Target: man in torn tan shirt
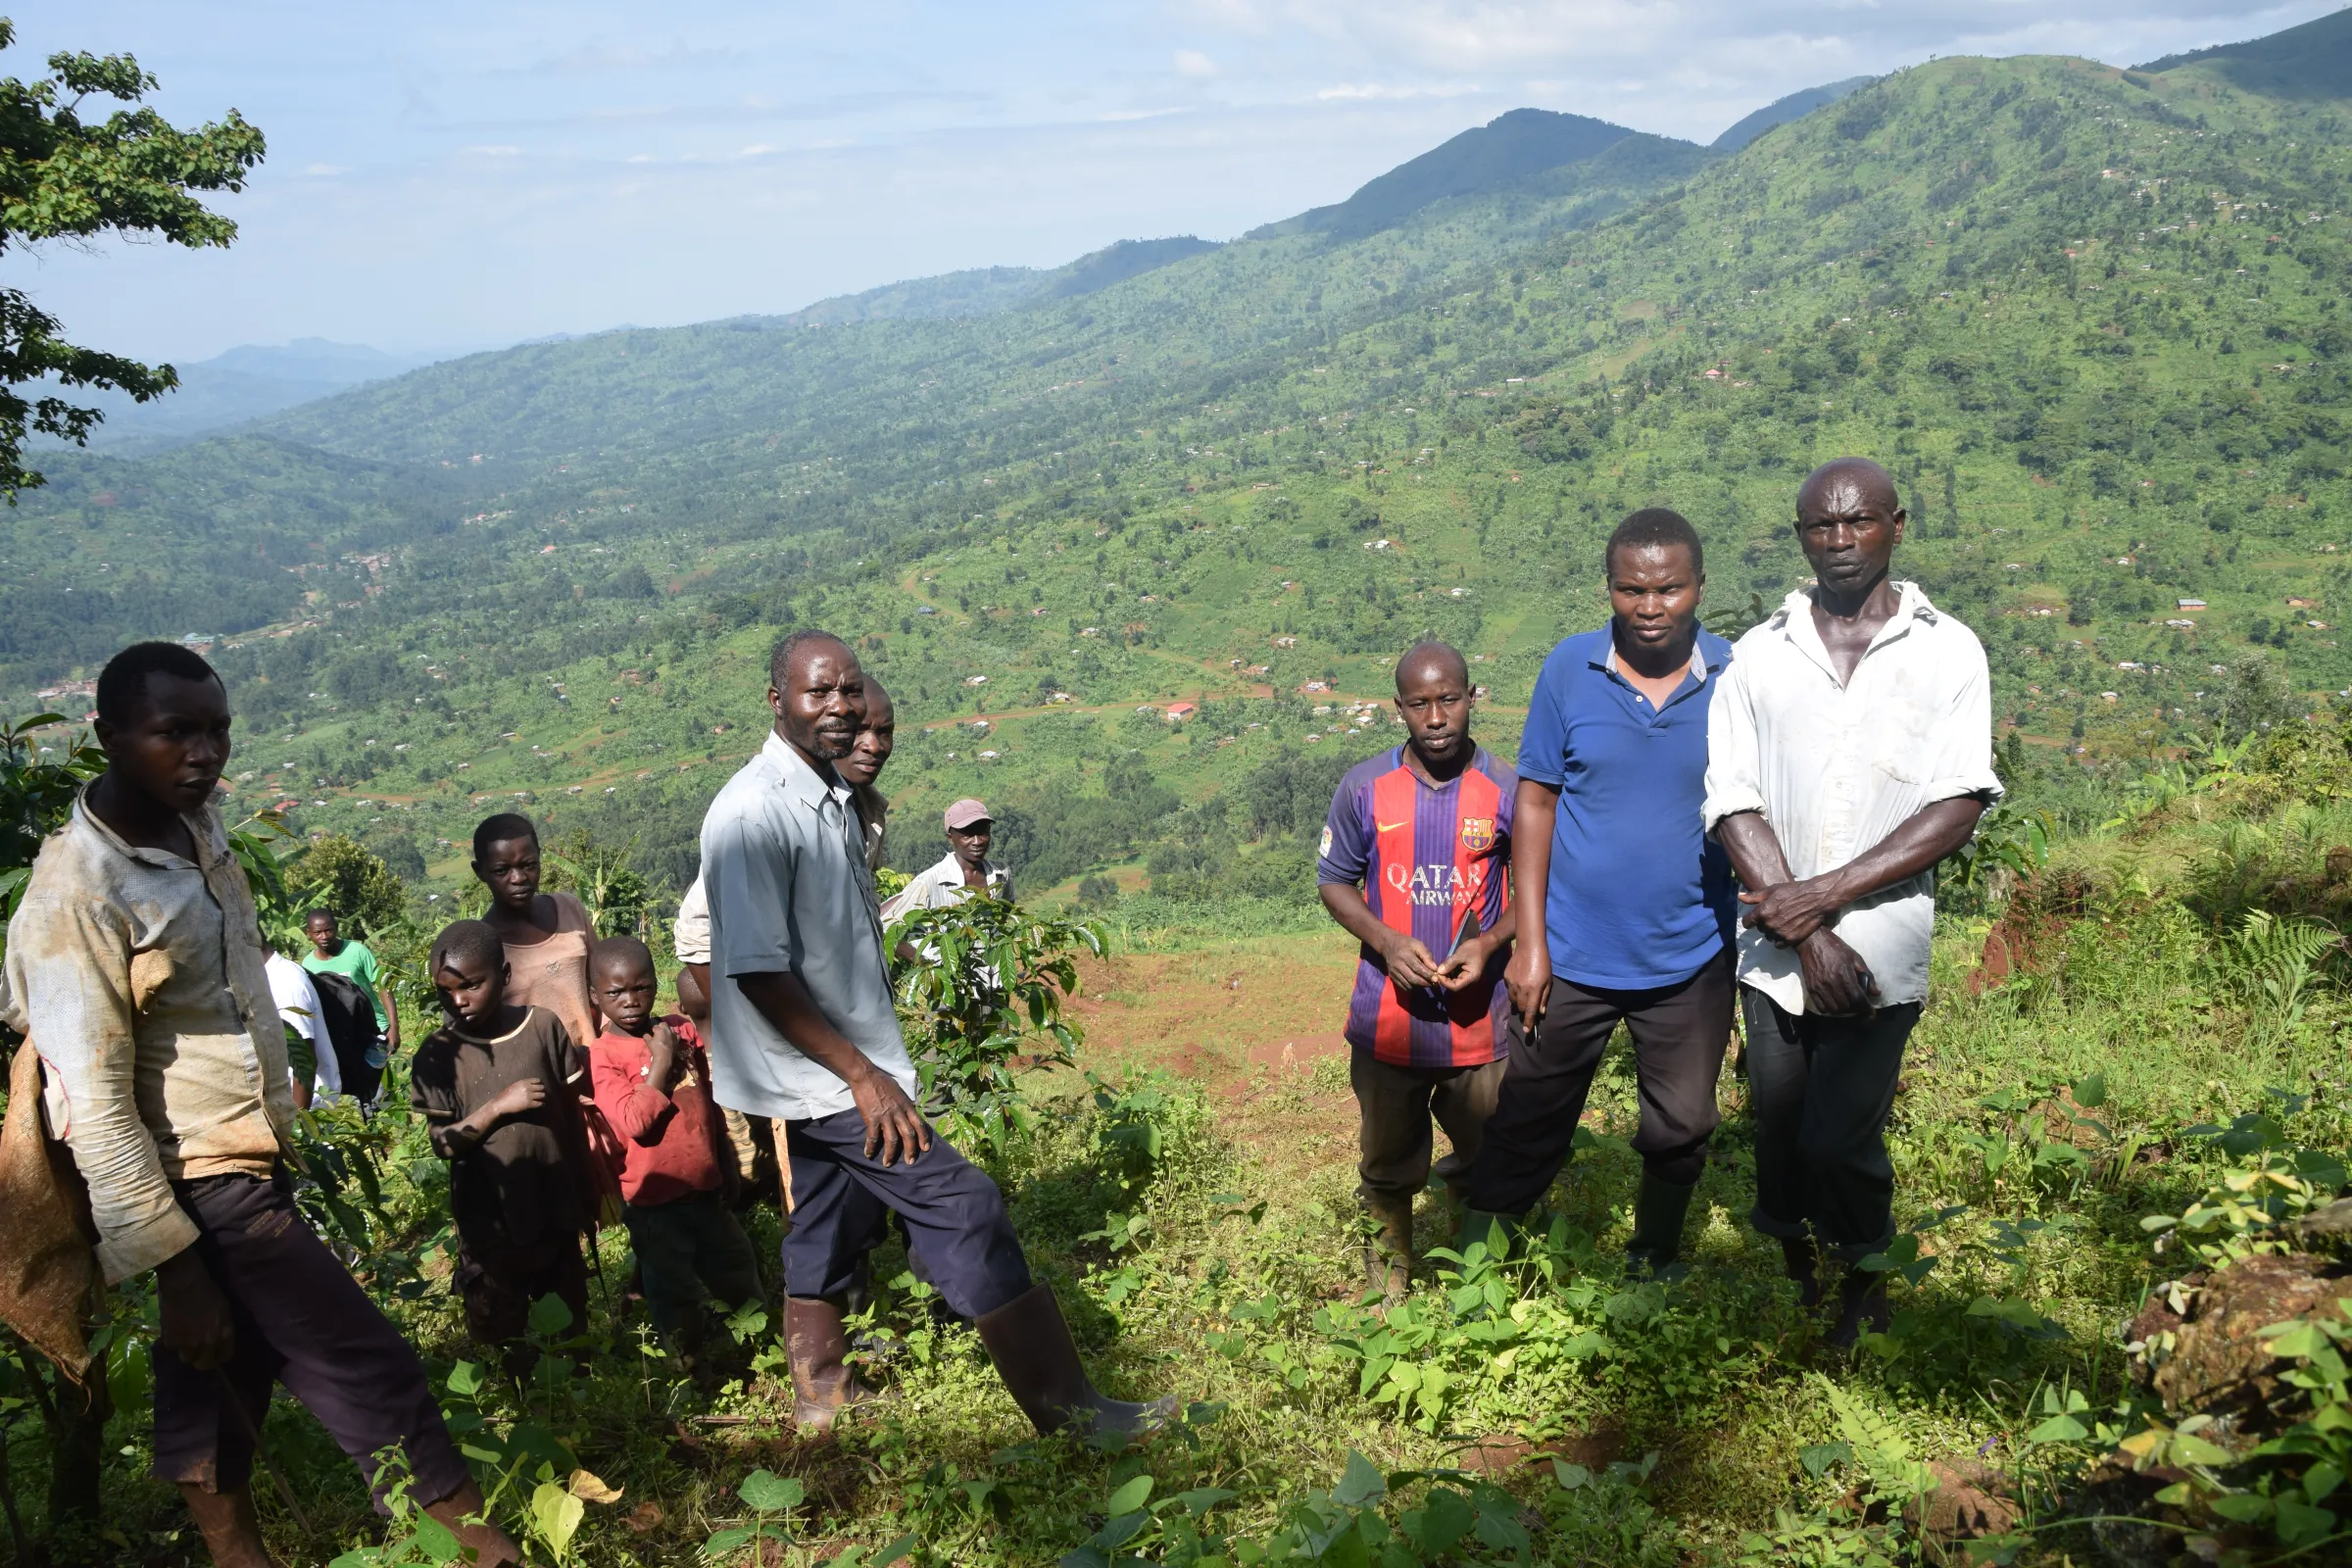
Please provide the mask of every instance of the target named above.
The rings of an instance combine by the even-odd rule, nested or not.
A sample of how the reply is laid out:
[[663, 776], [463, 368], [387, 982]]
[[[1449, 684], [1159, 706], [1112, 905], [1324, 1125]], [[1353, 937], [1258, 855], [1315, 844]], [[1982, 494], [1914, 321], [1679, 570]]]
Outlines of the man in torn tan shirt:
[[69, 1146], [89, 1192], [100, 1264], [110, 1285], [154, 1269], [162, 1321], [155, 1352], [155, 1474], [180, 1487], [216, 1563], [231, 1568], [270, 1564], [253, 1511], [249, 1472], [273, 1383], [282, 1381], [375, 1484], [382, 1451], [403, 1450], [416, 1498], [491, 1562], [517, 1561], [513, 1544], [491, 1526], [463, 1524], [484, 1501], [446, 1429], [416, 1355], [297, 1212], [285, 1164], [294, 1115], [281, 1022], [271, 995], [254, 903], [213, 799], [230, 751], [227, 694], [207, 662], [176, 643], [141, 643], [117, 655], [98, 681], [96, 733], [109, 766], [78, 798], [70, 820], [43, 845], [8, 935], [4, 1015], [40, 1053], [48, 1126]]

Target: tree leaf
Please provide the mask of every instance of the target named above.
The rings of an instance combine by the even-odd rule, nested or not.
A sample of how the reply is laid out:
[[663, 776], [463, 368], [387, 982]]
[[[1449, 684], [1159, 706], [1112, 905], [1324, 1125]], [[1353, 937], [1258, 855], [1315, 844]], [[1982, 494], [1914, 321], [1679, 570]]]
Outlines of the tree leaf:
[[560, 1562], [566, 1556], [570, 1542], [585, 1514], [585, 1504], [564, 1488], [550, 1482], [541, 1482], [534, 1491], [528, 1510], [536, 1532]]
[[800, 1506], [805, 1499], [805, 1487], [798, 1478], [780, 1478], [762, 1467], [752, 1472], [738, 1487], [738, 1495], [755, 1510], [763, 1513], [786, 1511]]
[[1385, 1495], [1387, 1489], [1382, 1473], [1358, 1452], [1350, 1449], [1343, 1478], [1332, 1494], [1334, 1500], [1349, 1506], [1358, 1506]]
[[1153, 1492], [1154, 1480], [1149, 1473], [1136, 1476], [1113, 1492], [1104, 1503], [1104, 1512], [1111, 1517], [1132, 1513], [1144, 1507]]

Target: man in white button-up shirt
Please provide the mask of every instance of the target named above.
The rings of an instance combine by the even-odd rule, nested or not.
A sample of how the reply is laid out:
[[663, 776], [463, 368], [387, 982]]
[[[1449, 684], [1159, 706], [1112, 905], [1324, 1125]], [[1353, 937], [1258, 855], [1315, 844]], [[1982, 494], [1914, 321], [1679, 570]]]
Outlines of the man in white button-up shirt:
[[1883, 1278], [1850, 1266], [1892, 1242], [1892, 1168], [1883, 1140], [1907, 1039], [1927, 995], [1936, 864], [1968, 841], [1984, 808], [2002, 792], [1991, 762], [1989, 682], [1984, 651], [1972, 631], [1887, 573], [1905, 520], [1891, 479], [1877, 464], [1846, 458], [1815, 469], [1798, 492], [1796, 533], [1818, 579], [1741, 638], [1711, 704], [1704, 823], [1724, 846], [1748, 892], [1738, 964], [1748, 1025], [1748, 1077], [1756, 1130], [1758, 1198], [1751, 1222], [1779, 1240], [1809, 1305], [1818, 1299], [1816, 1244], [1849, 1266], [1834, 1343], [1848, 1345], [1886, 1319]]

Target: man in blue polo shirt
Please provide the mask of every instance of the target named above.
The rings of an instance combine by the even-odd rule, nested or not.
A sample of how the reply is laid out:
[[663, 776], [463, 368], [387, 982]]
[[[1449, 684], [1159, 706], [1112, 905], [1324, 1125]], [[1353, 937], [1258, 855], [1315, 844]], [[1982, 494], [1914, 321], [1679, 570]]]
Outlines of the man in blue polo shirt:
[[1515, 1046], [1480, 1153], [1460, 1182], [1473, 1240], [1493, 1218], [1523, 1216], [1543, 1196], [1567, 1161], [1592, 1080], [1618, 1022], [1626, 1022], [1635, 1044], [1642, 1112], [1634, 1147], [1644, 1162], [1629, 1253], [1635, 1267], [1652, 1272], [1672, 1263], [1717, 1114], [1715, 1089], [1732, 1023], [1731, 935], [1736, 905], [1726, 855], [1701, 832], [1709, 698], [1732, 648], [1697, 624], [1704, 580], [1702, 545], [1689, 521], [1669, 510], [1636, 511], [1611, 533], [1604, 560], [1614, 612], [1607, 627], [1564, 639], [1546, 660], [1536, 686], [1518, 759], [1514, 898], [1518, 942], [1504, 979], [1527, 1039]]

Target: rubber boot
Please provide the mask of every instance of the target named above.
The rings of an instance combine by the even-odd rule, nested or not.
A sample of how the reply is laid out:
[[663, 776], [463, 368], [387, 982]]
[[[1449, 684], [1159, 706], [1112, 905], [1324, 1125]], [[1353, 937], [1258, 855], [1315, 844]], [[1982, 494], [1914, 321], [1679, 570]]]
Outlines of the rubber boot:
[[1094, 1387], [1083, 1366], [1059, 1304], [1050, 1286], [1041, 1282], [1013, 1300], [978, 1318], [974, 1326], [1005, 1387], [1041, 1436], [1056, 1432], [1133, 1435], [1162, 1427], [1175, 1412], [1174, 1396], [1144, 1403], [1109, 1399]]
[[1825, 1339], [1824, 1344], [1833, 1348], [1843, 1349], [1853, 1348], [1864, 1333], [1886, 1331], [1890, 1317], [1885, 1275], [1850, 1267], [1840, 1287], [1840, 1310], [1838, 1322]]
[[1633, 1233], [1628, 1244], [1628, 1273], [1640, 1276], [1654, 1276], [1666, 1270], [1679, 1256], [1686, 1221], [1696, 1184], [1675, 1185], [1644, 1171], [1638, 1191]]
[[846, 1363], [849, 1347], [844, 1327], [844, 1304], [837, 1299], [793, 1298], [787, 1299], [787, 1347], [795, 1393], [794, 1421], [805, 1433], [830, 1432], [843, 1409], [874, 1399], [878, 1396], [861, 1384]]
[[1367, 1290], [1380, 1294], [1391, 1304], [1402, 1300], [1409, 1290], [1413, 1253], [1413, 1216], [1410, 1197], [1365, 1197], [1361, 1202], [1372, 1232], [1365, 1238], [1364, 1256]]
[[1799, 1285], [1800, 1303], [1807, 1311], [1818, 1307], [1822, 1298], [1818, 1251], [1810, 1235], [1781, 1239], [1786, 1276]]
[[1452, 1248], [1457, 1253], [1464, 1252], [1471, 1243], [1493, 1244], [1495, 1228], [1500, 1227], [1502, 1246], [1508, 1247], [1519, 1232], [1525, 1216], [1474, 1208], [1465, 1204], [1460, 1211], [1460, 1226]]

